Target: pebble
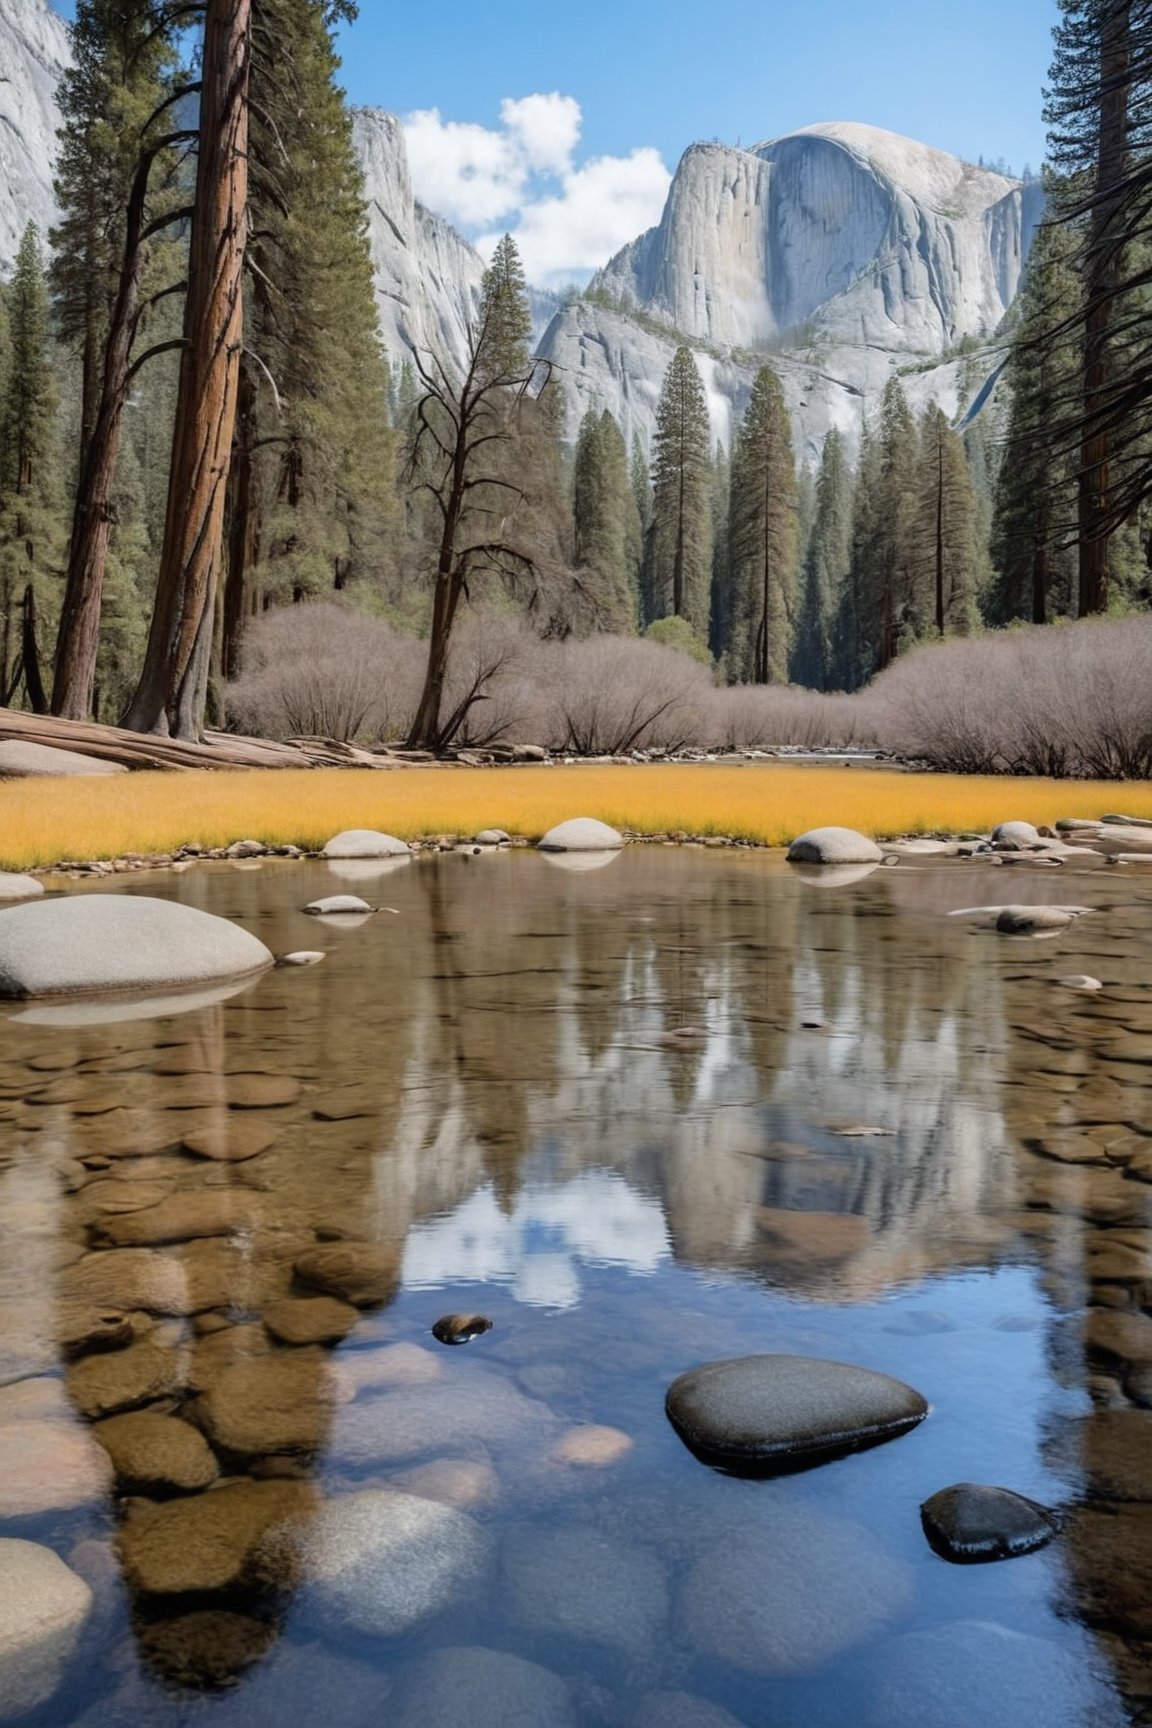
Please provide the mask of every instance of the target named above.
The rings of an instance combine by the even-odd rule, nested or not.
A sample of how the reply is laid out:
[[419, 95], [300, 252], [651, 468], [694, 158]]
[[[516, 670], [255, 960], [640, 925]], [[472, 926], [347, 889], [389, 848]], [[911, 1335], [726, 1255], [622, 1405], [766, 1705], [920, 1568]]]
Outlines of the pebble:
[[450, 1314], [437, 1319], [432, 1328], [433, 1336], [443, 1344], [451, 1346], [463, 1345], [491, 1330], [494, 1323], [485, 1316], [477, 1314], [471, 1315]]
[[921, 1519], [929, 1543], [941, 1557], [958, 1563], [1002, 1560], [1027, 1554], [1045, 1545], [1056, 1531], [1054, 1516], [1038, 1503], [1007, 1489], [971, 1483], [961, 1483], [937, 1492], [921, 1505]]

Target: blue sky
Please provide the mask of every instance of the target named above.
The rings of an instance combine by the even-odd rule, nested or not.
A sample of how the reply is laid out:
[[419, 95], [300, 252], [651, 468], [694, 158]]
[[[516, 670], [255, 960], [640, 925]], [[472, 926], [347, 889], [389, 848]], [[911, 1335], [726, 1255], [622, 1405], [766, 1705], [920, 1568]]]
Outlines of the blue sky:
[[345, 84], [354, 102], [387, 107], [407, 118], [416, 193], [486, 249], [506, 227], [518, 233], [530, 274], [541, 282], [583, 275], [658, 217], [670, 174], [683, 149], [697, 138], [749, 144], [821, 120], [856, 120], [887, 128], [959, 155], [1037, 167], [1045, 149], [1041, 106], [1057, 0], [725, 0], [582, 0], [564, 8], [532, 0], [439, 0], [401, 6], [389, 0], [360, 0], [360, 20], [341, 34]]

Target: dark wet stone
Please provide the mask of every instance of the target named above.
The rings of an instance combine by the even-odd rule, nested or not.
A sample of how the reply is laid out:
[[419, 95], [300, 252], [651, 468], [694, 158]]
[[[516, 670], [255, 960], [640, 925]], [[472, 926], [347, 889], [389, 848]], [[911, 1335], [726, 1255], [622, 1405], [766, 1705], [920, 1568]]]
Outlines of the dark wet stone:
[[963, 1482], [936, 1493], [920, 1506], [924, 1531], [933, 1549], [944, 1558], [957, 1563], [1001, 1560], [1027, 1554], [1045, 1545], [1057, 1530], [1053, 1515], [1037, 1503], [1008, 1489]]
[[448, 1648], [419, 1657], [401, 1672], [393, 1699], [389, 1699], [389, 1720], [399, 1728], [576, 1728], [577, 1719], [567, 1685], [554, 1674], [536, 1664], [506, 1653], [480, 1648]]
[[432, 1327], [433, 1336], [441, 1343], [451, 1346], [463, 1345], [491, 1330], [494, 1323], [484, 1315], [470, 1315], [450, 1314], [439, 1319]]
[[681, 1375], [669, 1389], [666, 1400], [667, 1415], [686, 1444], [703, 1458], [731, 1465], [765, 1469], [797, 1467], [899, 1436], [918, 1424], [928, 1414], [928, 1404], [916, 1390], [885, 1375], [850, 1365], [799, 1356], [760, 1355], [713, 1363]]
[[222, 1609], [208, 1609], [157, 1622], [145, 1622], [136, 1633], [144, 1660], [168, 1682], [191, 1688], [215, 1688], [224, 1686], [261, 1659], [276, 1640], [276, 1626], [249, 1616]]

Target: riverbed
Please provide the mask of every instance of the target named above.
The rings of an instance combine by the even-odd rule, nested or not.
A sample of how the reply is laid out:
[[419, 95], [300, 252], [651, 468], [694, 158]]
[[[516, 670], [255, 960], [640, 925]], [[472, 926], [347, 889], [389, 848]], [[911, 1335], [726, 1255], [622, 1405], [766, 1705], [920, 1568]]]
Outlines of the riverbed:
[[[1152, 1700], [1152, 1156], [1152, 872], [917, 861], [827, 886], [764, 852], [655, 847], [573, 861], [526, 852], [429, 854], [397, 866], [251, 861], [66, 886], [69, 892], [158, 893], [240, 922], [276, 952], [322, 949], [325, 958], [201, 1000], [10, 1008], [0, 1044], [0, 1534], [48, 1546], [91, 1586], [94, 1607], [51, 1692], [22, 1717], [29, 1728], [263, 1728], [660, 1728], [1119, 1727]], [[930, 1401], [928, 1420], [901, 1439], [800, 1472], [752, 1480], [709, 1467], [687, 1451], [663, 1413], [668, 1384], [696, 1364], [765, 1351], [824, 1357], [895, 1375]], [[1045, 1550], [995, 1565], [949, 1565], [924, 1540], [920, 1503], [963, 1480], [1008, 1486], [1053, 1510], [1061, 1529]], [[1003, 900], [1091, 906], [1055, 939], [1009, 939], [949, 913]], [[373, 1288], [328, 1298], [296, 1268], [363, 1244]], [[122, 1419], [141, 1413], [195, 1431], [179, 1468]], [[324, 893], [358, 893], [379, 909], [361, 921], [314, 921], [299, 909]], [[373, 1532], [381, 1498], [400, 1492], [414, 1504], [407, 1548]], [[449, 1312], [493, 1322], [461, 1349], [440, 1344], [431, 1327]], [[1090, 995], [1057, 982], [1077, 973], [1102, 981]]]

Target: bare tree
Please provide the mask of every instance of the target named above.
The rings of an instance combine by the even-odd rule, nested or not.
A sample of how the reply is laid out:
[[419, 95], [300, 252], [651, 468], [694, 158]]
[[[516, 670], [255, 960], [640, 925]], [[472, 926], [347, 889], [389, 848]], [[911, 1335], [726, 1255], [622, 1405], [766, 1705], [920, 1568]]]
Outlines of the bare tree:
[[439, 531], [431, 626], [423, 688], [408, 740], [410, 747], [440, 750], [459, 726], [462, 717], [451, 713], [446, 726], [442, 712], [452, 634], [462, 600], [468, 599], [472, 576], [488, 569], [510, 579], [534, 576], [534, 559], [509, 540], [510, 526], [527, 493], [501, 471], [500, 454], [516, 441], [518, 412], [547, 363], [534, 361], [508, 372], [492, 360], [498, 332], [491, 306], [471, 335], [464, 379], [457, 384], [437, 358], [414, 353], [414, 364], [425, 391], [417, 407], [417, 429], [409, 469], [409, 482], [432, 499]]

